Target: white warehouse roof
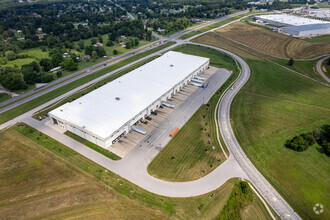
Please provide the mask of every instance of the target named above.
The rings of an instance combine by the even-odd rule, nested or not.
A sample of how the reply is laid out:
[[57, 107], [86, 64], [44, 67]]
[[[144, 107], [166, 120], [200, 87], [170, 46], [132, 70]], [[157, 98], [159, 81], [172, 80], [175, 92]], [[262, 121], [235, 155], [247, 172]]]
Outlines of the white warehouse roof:
[[[197, 69], [209, 61], [209, 58], [200, 57], [171, 51], [158, 58], [103, 86], [70, 103], [67, 103], [51, 111], [50, 114], [58, 118], [80, 127], [100, 137], [105, 139], [163, 95]], [[115, 100], [117, 96], [120, 100]]]
[[303, 25], [319, 24], [326, 23], [330, 23], [330, 22], [313, 19], [297, 16], [286, 14], [273, 14], [271, 15], [260, 15], [255, 17], [258, 19], [270, 20], [272, 21], [282, 23], [288, 25], [296, 26]]

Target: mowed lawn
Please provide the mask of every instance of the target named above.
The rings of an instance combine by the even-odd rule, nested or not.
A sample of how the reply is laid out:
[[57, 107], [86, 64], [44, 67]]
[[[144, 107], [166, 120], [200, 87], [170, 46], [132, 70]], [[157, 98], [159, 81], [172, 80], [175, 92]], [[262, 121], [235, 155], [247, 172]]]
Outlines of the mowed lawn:
[[320, 40], [315, 42], [312, 42], [291, 37], [278, 33], [270, 31], [260, 27], [256, 27], [242, 22], [237, 22], [215, 31], [219, 33], [234, 40], [238, 41], [247, 45], [254, 48], [279, 57], [285, 58], [306, 59], [310, 58], [314, 58], [321, 55], [329, 53], [330, 49], [330, 44]]
[[[231, 179], [217, 189], [204, 195], [187, 198], [170, 198], [156, 195], [146, 191], [125, 180], [109, 171], [105, 172], [104, 168], [96, 164], [51, 138], [23, 124], [17, 124], [8, 129], [0, 131], [0, 191], [0, 216], [5, 216], [12, 219], [23, 218], [45, 218], [50, 219], [73, 218], [108, 219], [213, 219], [218, 216], [228, 199], [235, 184], [239, 182], [239, 179]], [[255, 216], [259, 219], [269, 219], [269, 214], [256, 196], [252, 203], [242, 211], [242, 219], [250, 219], [249, 216]]]
[[[48, 219], [69, 218], [89, 218], [93, 219], [97, 218], [120, 219], [155, 219], [164, 218], [165, 215], [142, 205], [135, 201], [120, 195], [120, 193], [100, 183], [97, 179], [93, 178], [62, 159], [28, 138], [13, 129], [7, 129], [0, 133], [0, 208], [0, 216], [10, 219], [30, 218], [44, 218]], [[43, 135], [36, 131], [32, 130], [30, 134], [42, 139]]]
[[330, 158], [321, 152], [321, 147], [316, 144], [304, 152], [296, 152], [284, 147], [286, 140], [304, 132], [309, 132], [326, 124], [330, 124], [330, 104], [329, 99], [330, 89], [324, 86], [304, 78], [264, 61], [247, 60], [252, 71], [251, 78], [239, 93], [232, 104], [231, 116], [234, 122], [233, 129], [238, 140], [249, 158], [262, 173], [304, 219], [330, 219], [330, 209], [325, 208], [322, 215], [316, 216], [312, 207], [318, 202], [326, 207], [330, 207]]
[[[200, 108], [172, 139], [167, 145], [153, 160], [148, 167], [148, 172], [152, 175], [158, 178], [174, 181], [188, 181], [197, 179], [208, 174], [223, 162], [225, 159], [224, 155], [217, 141], [216, 134], [216, 129], [214, 119], [214, 110], [221, 93], [219, 90], [216, 93], [207, 104], [201, 106]], [[236, 68], [234, 60], [222, 53], [212, 49], [193, 45], [187, 45], [174, 50], [176, 50], [184, 53], [202, 56], [211, 58], [210, 65], [231, 70], [236, 70]], [[235, 71], [236, 75], [239, 72]], [[234, 76], [230, 78], [233, 80]]]
[[19, 68], [21, 68], [22, 65], [29, 64], [34, 61], [36, 61], [38, 64], [40, 60], [44, 58], [49, 58], [48, 54], [48, 50], [47, 52], [43, 52], [40, 48], [33, 48], [31, 49], [26, 49], [21, 52], [21, 54], [28, 54], [29, 57], [27, 58], [21, 59], [17, 59], [12, 61], [8, 61], [6, 65], [3, 66], [9, 66], [14, 67], [15, 65]]

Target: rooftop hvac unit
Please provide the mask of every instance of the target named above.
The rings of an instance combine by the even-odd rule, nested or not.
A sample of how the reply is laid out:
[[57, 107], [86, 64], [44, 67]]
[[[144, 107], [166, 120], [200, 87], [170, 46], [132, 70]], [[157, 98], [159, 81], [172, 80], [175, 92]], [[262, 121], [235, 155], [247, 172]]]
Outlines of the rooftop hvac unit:
[[121, 99], [118, 97], [114, 98], [118, 101]]

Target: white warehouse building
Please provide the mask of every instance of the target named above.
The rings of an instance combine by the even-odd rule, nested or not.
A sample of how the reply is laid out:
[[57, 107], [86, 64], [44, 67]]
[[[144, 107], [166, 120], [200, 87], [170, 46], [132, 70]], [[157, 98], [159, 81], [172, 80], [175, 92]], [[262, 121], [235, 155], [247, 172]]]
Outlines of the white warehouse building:
[[293, 15], [285, 14], [272, 14], [270, 15], [263, 15], [255, 16], [255, 19], [262, 21], [266, 23], [280, 27], [289, 26], [298, 26], [305, 25], [324, 24], [329, 24], [330, 22], [314, 19], [297, 16]]
[[310, 37], [330, 34], [330, 22], [314, 19], [297, 16], [286, 14], [273, 14], [271, 15], [264, 15], [256, 16], [255, 19], [262, 21], [262, 22], [280, 27], [278, 31], [291, 36], [298, 37]]
[[104, 148], [111, 146], [123, 136], [132, 130], [132, 126], [149, 115], [160, 106], [162, 101], [166, 101], [184, 87], [189, 84], [192, 78], [202, 73], [209, 65], [209, 58], [200, 57], [171, 51], [158, 58], [101, 87], [70, 103], [67, 103], [49, 112], [49, 116], [54, 124], [63, 128], [83, 138]]

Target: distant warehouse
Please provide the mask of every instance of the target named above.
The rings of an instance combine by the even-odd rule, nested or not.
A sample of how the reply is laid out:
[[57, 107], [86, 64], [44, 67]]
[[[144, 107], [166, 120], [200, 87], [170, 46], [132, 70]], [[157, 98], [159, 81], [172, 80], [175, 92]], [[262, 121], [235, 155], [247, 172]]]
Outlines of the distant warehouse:
[[86, 95], [70, 103], [65, 104], [50, 112], [49, 114], [53, 123], [102, 147], [106, 148], [112, 145], [131, 130], [133, 125], [148, 116], [162, 104], [160, 103], [170, 98], [189, 83], [193, 77], [202, 73], [209, 65], [209, 59], [207, 58], [183, 54], [184, 53], [170, 51], [158, 58], [105, 85]]
[[275, 14], [271, 15], [264, 15], [256, 16], [255, 19], [264, 23], [272, 25], [279, 27], [278, 31], [291, 36], [298, 37], [310, 37], [330, 34], [330, 22], [314, 19], [297, 16], [286, 14]]
[[292, 26], [282, 27], [281, 29], [281, 33], [282, 32], [295, 37], [310, 37], [319, 35], [323, 35], [330, 34], [330, 23], [326, 24], [318, 24], [310, 25]]

